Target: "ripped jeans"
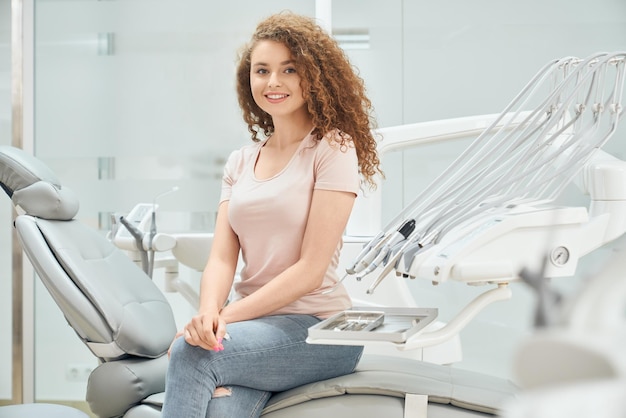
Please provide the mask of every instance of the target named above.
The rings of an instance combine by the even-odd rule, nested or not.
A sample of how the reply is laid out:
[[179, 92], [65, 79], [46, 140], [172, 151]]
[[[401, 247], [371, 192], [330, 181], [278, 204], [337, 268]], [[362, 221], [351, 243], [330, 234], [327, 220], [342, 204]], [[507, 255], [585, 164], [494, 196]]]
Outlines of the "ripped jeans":
[[[363, 347], [307, 344], [308, 328], [319, 322], [318, 318], [308, 315], [278, 315], [229, 324], [227, 330], [230, 338], [223, 341], [224, 351], [209, 351], [187, 344], [183, 338], [178, 338], [173, 345], [167, 374], [165, 399], [161, 418], [249, 418], [259, 417], [272, 392], [280, 392], [305, 384], [347, 374], [353, 372], [362, 354]], [[217, 387], [224, 387], [219, 396], [212, 397]]]

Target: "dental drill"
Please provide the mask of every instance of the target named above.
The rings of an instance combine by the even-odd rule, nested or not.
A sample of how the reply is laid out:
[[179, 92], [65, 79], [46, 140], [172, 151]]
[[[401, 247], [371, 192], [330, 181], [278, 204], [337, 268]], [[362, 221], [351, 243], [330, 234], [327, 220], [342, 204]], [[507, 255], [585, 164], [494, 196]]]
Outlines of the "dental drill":
[[382, 247], [378, 252], [369, 265], [368, 265], [362, 270], [363, 262], [359, 264], [358, 269], [363, 271], [355, 278], [359, 281], [364, 277], [375, 270], [384, 260], [388, 258], [394, 248], [403, 241], [404, 241], [412, 234], [415, 229], [416, 223], [415, 219], [409, 219], [395, 232], [387, 239]]
[[374, 271], [381, 262], [388, 257], [395, 246], [408, 238], [415, 228], [416, 220], [410, 219], [400, 226], [397, 231], [390, 235], [380, 237], [371, 241], [371, 244], [366, 245], [357, 257], [352, 266], [346, 269], [345, 273], [335, 285], [329, 289], [325, 290], [322, 294], [327, 294], [333, 292], [339, 284], [343, 282], [348, 275], [360, 273], [356, 280], [360, 281], [366, 275]]

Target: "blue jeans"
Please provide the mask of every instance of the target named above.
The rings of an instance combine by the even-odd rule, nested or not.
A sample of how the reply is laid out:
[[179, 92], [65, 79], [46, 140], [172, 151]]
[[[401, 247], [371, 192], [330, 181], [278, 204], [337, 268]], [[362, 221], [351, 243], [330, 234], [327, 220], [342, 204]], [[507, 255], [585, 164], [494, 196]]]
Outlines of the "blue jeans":
[[[230, 324], [226, 327], [231, 339], [223, 341], [224, 351], [215, 352], [188, 345], [183, 338], [178, 338], [173, 344], [166, 382], [166, 393], [162, 414], [162, 418], [237, 418], [258, 417], [272, 393], [283, 391], [309, 383], [343, 375], [353, 372], [361, 356], [363, 348], [359, 346], [319, 345], [306, 343], [308, 328], [319, 322], [318, 318], [308, 315], [278, 315]], [[216, 387], [224, 387], [229, 391], [229, 395], [212, 398]]]

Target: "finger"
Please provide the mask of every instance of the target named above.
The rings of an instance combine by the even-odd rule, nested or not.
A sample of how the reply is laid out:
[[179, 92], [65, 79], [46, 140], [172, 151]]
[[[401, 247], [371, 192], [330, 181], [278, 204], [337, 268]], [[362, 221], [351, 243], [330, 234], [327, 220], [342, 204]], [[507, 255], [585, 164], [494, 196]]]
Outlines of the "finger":
[[185, 340], [188, 344], [202, 348], [206, 350], [212, 350], [213, 346], [206, 344], [198, 335], [193, 328], [190, 329], [185, 331]]
[[226, 329], [226, 322], [220, 319], [218, 322], [215, 332], [215, 335], [219, 342], [225, 338], [227, 332]]
[[203, 334], [202, 337], [204, 343], [211, 347], [215, 346], [217, 339], [214, 330], [215, 326], [214, 325], [214, 319], [208, 316], [203, 317], [202, 330]]
[[211, 347], [216, 344], [216, 340], [213, 331], [213, 324], [211, 318], [207, 316], [203, 315], [197, 315], [192, 318], [188, 327], [193, 327], [192, 335], [194, 335], [196, 344], [197, 345], [205, 347]]
[[191, 345], [195, 346], [199, 345], [200, 342], [196, 331], [194, 327], [188, 324], [185, 328], [184, 331], [184, 335], [185, 341]]
[[219, 319], [218, 322], [215, 332], [215, 333], [217, 340], [217, 344], [215, 348], [215, 351], [220, 351], [224, 350], [223, 339], [227, 338], [226, 325], [225, 321]]

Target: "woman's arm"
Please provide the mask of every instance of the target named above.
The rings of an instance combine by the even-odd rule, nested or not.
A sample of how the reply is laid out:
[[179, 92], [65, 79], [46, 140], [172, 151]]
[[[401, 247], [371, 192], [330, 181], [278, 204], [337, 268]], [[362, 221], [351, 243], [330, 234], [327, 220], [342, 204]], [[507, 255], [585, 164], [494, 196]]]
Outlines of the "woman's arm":
[[202, 275], [200, 290], [200, 301], [198, 313], [185, 327], [184, 334], [188, 343], [200, 346], [206, 349], [212, 349], [219, 345], [217, 339], [225, 334], [225, 324], [220, 318], [220, 312], [228, 297], [234, 280], [240, 248], [238, 237], [231, 228], [228, 219], [228, 201], [224, 201], [219, 205], [213, 241], [208, 261]]
[[299, 260], [265, 285], [250, 295], [227, 306], [222, 310], [221, 317], [228, 323], [251, 319], [270, 314], [296, 300], [321, 286], [326, 272], [344, 231], [354, 203], [355, 197], [354, 193], [337, 191], [321, 190], [314, 190], [311, 206], [303, 239]]

